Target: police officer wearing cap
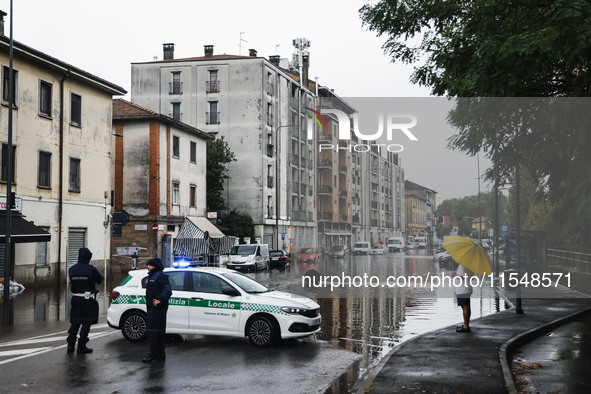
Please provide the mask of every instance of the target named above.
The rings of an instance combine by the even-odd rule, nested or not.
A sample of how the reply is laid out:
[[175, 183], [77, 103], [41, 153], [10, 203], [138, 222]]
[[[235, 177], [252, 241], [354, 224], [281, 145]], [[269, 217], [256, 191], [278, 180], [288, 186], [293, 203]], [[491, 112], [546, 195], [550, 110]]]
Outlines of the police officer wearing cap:
[[102, 283], [103, 277], [95, 267], [89, 264], [93, 254], [86, 248], [79, 248], [78, 263], [72, 266], [69, 270], [70, 288], [72, 293], [70, 317], [71, 326], [68, 332], [67, 343], [68, 343], [67, 352], [74, 353], [78, 332], [80, 330], [77, 353], [90, 353], [94, 350], [87, 347], [89, 330], [92, 324], [98, 323], [99, 306], [95, 298], [97, 293], [96, 285]]
[[147, 310], [146, 331], [149, 338], [149, 344], [150, 348], [148, 356], [142, 359], [142, 362], [149, 363], [161, 361], [165, 361], [165, 340], [166, 318], [169, 300], [172, 294], [171, 288], [168, 276], [163, 271], [163, 266], [160, 258], [152, 258], [146, 264], [149, 272], [146, 287], [146, 306]]

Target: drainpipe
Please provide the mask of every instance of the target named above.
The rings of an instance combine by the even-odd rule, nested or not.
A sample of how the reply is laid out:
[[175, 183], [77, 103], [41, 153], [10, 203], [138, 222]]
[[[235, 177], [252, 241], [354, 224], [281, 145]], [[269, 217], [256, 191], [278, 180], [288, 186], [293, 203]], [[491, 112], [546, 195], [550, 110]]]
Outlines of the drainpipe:
[[58, 294], [61, 294], [61, 262], [62, 240], [62, 227], [63, 205], [63, 157], [64, 135], [64, 82], [69, 76], [69, 69], [60, 81], [60, 117], [59, 140], [59, 189], [58, 212], [58, 247], [57, 272]]

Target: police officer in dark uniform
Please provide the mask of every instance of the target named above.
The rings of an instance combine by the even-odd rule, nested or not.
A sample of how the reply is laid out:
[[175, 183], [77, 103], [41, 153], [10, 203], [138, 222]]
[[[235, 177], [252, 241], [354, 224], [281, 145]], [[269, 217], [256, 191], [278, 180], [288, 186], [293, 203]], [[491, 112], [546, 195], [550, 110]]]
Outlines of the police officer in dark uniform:
[[163, 266], [160, 258], [152, 258], [146, 264], [149, 272], [148, 281], [146, 285], [147, 329], [146, 329], [149, 339], [150, 350], [148, 356], [142, 359], [142, 362], [148, 363], [165, 360], [165, 340], [166, 316], [169, 302], [172, 292], [168, 276], [163, 271]]
[[77, 353], [91, 353], [93, 349], [86, 347], [91, 324], [98, 324], [98, 314], [99, 310], [98, 303], [95, 298], [97, 293], [96, 284], [102, 283], [103, 277], [96, 268], [89, 263], [93, 255], [90, 250], [86, 248], [80, 248], [79, 251], [78, 263], [69, 268], [70, 287], [72, 293], [70, 319], [71, 326], [68, 332], [69, 334], [67, 340], [68, 345], [67, 350], [68, 354], [74, 352], [79, 329], [80, 331]]

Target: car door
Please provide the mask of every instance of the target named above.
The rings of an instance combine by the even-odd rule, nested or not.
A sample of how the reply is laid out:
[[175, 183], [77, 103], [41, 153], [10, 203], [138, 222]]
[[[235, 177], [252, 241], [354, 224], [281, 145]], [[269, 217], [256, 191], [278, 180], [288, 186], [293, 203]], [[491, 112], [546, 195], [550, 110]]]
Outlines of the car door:
[[191, 280], [192, 290], [190, 293], [189, 306], [189, 324], [191, 330], [215, 332], [223, 332], [234, 333], [238, 331], [240, 322], [240, 316], [241, 296], [231, 296], [223, 294], [222, 289], [232, 287], [229, 283], [217, 276], [209, 273], [201, 272], [191, 272]]
[[173, 330], [178, 329], [186, 330], [189, 325], [189, 294], [187, 286], [188, 284], [185, 278], [186, 271], [167, 271], [166, 273], [169, 277], [169, 281], [171, 285], [172, 295], [169, 301], [169, 306], [167, 314], [167, 330], [169, 329]]

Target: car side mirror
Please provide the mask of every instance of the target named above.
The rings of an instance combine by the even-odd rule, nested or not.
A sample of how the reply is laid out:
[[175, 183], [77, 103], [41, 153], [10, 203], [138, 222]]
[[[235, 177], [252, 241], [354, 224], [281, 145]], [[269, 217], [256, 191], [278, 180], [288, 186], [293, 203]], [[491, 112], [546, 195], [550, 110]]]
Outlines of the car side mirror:
[[222, 293], [229, 296], [239, 296], [241, 295], [240, 292], [232, 287], [225, 287], [222, 289]]

